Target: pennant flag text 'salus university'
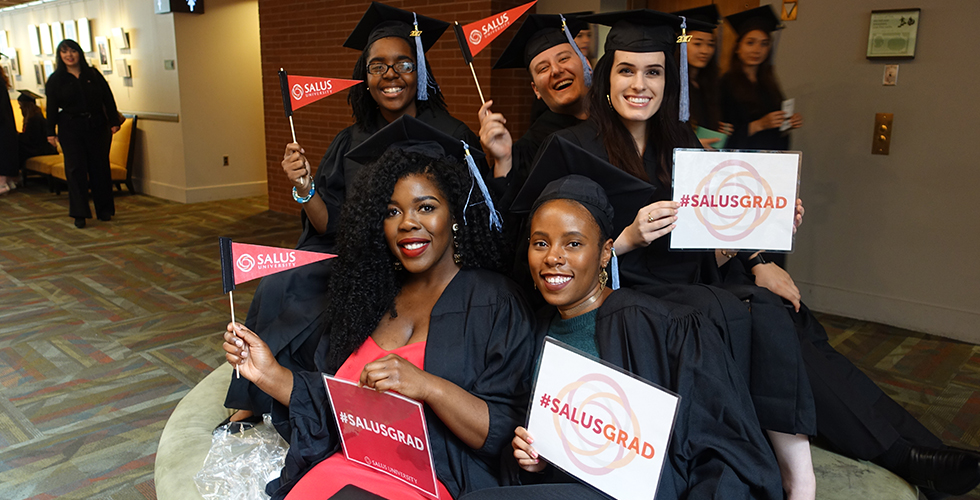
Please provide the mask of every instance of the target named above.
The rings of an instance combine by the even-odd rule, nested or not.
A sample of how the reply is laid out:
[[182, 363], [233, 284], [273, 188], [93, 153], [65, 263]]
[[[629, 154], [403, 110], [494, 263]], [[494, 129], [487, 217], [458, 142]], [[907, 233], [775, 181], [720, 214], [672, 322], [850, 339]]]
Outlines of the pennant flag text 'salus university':
[[526, 4], [516, 7], [479, 21], [462, 26], [460, 35], [465, 38], [470, 55], [475, 56], [492, 41], [521, 17], [529, 8], [535, 4], [536, 0]]
[[235, 289], [236, 285], [271, 274], [292, 269], [316, 262], [336, 257], [332, 254], [296, 250], [292, 249], [237, 243], [232, 242], [230, 238], [220, 237], [219, 241], [223, 291], [227, 293]]

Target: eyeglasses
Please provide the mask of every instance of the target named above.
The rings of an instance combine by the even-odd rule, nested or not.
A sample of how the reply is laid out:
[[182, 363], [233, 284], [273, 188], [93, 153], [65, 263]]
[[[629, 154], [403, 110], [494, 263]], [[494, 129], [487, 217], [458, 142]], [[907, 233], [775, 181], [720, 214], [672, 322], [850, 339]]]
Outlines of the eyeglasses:
[[367, 72], [372, 75], [379, 76], [383, 75], [387, 72], [389, 68], [394, 70], [396, 74], [411, 73], [415, 71], [415, 63], [408, 61], [399, 61], [392, 65], [388, 65], [381, 62], [376, 62], [370, 63], [367, 67]]

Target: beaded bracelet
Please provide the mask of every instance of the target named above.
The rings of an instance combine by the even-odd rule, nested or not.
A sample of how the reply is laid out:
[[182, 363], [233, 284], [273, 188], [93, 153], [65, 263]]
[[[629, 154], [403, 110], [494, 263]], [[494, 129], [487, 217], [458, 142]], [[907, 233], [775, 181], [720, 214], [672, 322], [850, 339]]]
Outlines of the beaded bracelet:
[[315, 192], [315, 183], [311, 175], [310, 180], [310, 186], [308, 194], [304, 197], [300, 197], [295, 186], [292, 190], [292, 195], [295, 201], [301, 204], [305, 204], [311, 200]]

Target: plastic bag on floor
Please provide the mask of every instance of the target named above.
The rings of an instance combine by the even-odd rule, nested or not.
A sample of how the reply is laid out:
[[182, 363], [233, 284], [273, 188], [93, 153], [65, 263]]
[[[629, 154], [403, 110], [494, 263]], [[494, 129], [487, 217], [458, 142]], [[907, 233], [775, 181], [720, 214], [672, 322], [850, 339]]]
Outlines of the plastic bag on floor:
[[271, 423], [271, 416], [266, 414], [262, 423], [241, 432], [232, 434], [225, 425], [213, 434], [211, 448], [201, 470], [193, 477], [199, 492], [205, 500], [266, 500], [270, 497], [265, 492], [265, 487], [268, 482], [278, 477], [283, 466], [288, 444], [279, 435]]

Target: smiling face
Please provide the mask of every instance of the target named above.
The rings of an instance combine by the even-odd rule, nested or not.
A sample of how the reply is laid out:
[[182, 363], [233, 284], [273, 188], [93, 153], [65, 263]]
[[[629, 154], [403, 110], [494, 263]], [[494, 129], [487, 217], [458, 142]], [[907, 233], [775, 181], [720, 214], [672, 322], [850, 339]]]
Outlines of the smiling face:
[[574, 115], [583, 104], [583, 100], [588, 90], [584, 83], [584, 69], [581, 61], [569, 43], [560, 44], [541, 52], [533, 58], [528, 68], [530, 74], [532, 78], [532, 88], [539, 99], [543, 100], [550, 110], [557, 113]]
[[79, 52], [75, 50], [68, 46], [63, 46], [59, 52], [59, 56], [66, 66], [70, 68], [78, 67], [80, 60], [80, 56]]
[[450, 207], [443, 193], [428, 176], [420, 174], [410, 174], [398, 180], [391, 195], [384, 221], [384, 233], [390, 251], [401, 263], [406, 271], [415, 274], [426, 273], [443, 267], [454, 266], [453, 255], [452, 215]]
[[[378, 104], [384, 118], [390, 123], [405, 113], [415, 116], [415, 102], [417, 90], [417, 73], [413, 71], [399, 74], [392, 68], [388, 68], [383, 75], [372, 75], [368, 72], [366, 83], [371, 96]], [[375, 41], [369, 48], [367, 60], [368, 65], [379, 62], [388, 65], [393, 65], [402, 61], [407, 61], [415, 63], [410, 47], [404, 39], [396, 37], [386, 37]]]
[[[560, 199], [546, 202], [537, 209], [531, 221], [528, 262], [534, 283], [546, 302], [561, 309], [573, 308], [593, 296], [599, 287], [598, 273], [611, 259], [612, 239], [602, 240], [599, 227], [588, 210], [577, 202]], [[585, 308], [580, 314], [589, 311]]]
[[613, 108], [624, 122], [644, 122], [654, 115], [659, 109], [663, 100], [663, 93], [665, 85], [665, 57], [664, 52], [638, 53], [616, 50], [610, 76], [610, 91], [609, 98]]
[[716, 43], [713, 34], [699, 31], [690, 32], [691, 40], [687, 45], [688, 62], [692, 67], [699, 68], [704, 68], [708, 65], [715, 53], [716, 49]]
[[768, 58], [770, 51], [770, 36], [765, 32], [761, 30], [753, 30], [744, 35], [736, 48], [736, 53], [744, 66], [755, 67], [760, 65]]

